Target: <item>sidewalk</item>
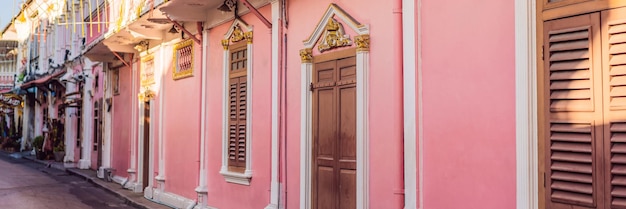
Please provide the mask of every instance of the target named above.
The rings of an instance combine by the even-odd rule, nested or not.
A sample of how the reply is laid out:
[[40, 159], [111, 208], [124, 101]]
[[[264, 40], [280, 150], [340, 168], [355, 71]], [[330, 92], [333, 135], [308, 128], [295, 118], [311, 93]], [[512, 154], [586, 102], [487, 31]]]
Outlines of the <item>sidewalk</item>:
[[[126, 200], [127, 204], [131, 205], [137, 208], [148, 209], [170, 209], [172, 208], [151, 201], [143, 197], [143, 193], [136, 193], [125, 189], [120, 185], [114, 182], [107, 182], [101, 179], [97, 178], [97, 174], [96, 171], [90, 170], [83, 170], [75, 168], [67, 168], [62, 162], [48, 161], [44, 161], [36, 159], [35, 160], [35, 156], [33, 156], [28, 153], [14, 153], [9, 155], [16, 158], [21, 157], [17, 155], [20, 155], [24, 158], [47, 166], [53, 168], [66, 172], [72, 175], [78, 176], [83, 178], [87, 181], [117, 196]], [[69, 167], [73, 167], [73, 164], [68, 164]]]

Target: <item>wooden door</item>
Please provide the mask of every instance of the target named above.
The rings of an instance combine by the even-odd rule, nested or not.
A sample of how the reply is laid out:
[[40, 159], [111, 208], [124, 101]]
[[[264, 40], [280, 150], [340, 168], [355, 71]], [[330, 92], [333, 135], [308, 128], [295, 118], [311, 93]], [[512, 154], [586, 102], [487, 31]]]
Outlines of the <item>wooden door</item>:
[[142, 189], [147, 187], [148, 185], [149, 180], [150, 148], [150, 102], [148, 101], [144, 103], [144, 111], [143, 142], [143, 163], [142, 182], [143, 184]]
[[604, 192], [603, 134], [602, 101], [602, 70], [600, 28], [600, 15], [595, 13], [567, 18], [544, 22], [544, 45], [543, 90], [542, 94], [545, 100], [542, 112], [546, 115], [543, 125], [544, 133], [543, 140], [545, 148], [545, 202], [548, 209], [560, 209], [605, 208], [605, 202], [604, 195], [611, 195]]
[[605, 173], [605, 198], [608, 205], [612, 208], [626, 208], [626, 8], [619, 8], [605, 11], [601, 13], [603, 73], [603, 110], [604, 126], [603, 130], [604, 142], [604, 161], [606, 166]]
[[343, 59], [327, 61], [315, 64], [312, 87], [313, 95], [313, 142], [312, 197], [312, 209], [347, 209], [356, 208], [356, 57], [349, 57]]

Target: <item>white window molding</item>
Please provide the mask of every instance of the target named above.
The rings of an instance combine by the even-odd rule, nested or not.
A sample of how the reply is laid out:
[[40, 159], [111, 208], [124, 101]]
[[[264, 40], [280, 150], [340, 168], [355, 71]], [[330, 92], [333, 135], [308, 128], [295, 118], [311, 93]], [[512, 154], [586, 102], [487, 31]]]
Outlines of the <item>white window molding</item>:
[[308, 39], [304, 41], [304, 49], [300, 51], [302, 61], [301, 68], [301, 129], [300, 135], [301, 140], [300, 183], [300, 208], [307, 209], [311, 208], [311, 193], [312, 185], [311, 180], [312, 162], [312, 150], [313, 144], [312, 137], [312, 93], [309, 89], [309, 85], [312, 81], [313, 65], [312, 51], [315, 46], [323, 35], [326, 26], [332, 17], [338, 18], [356, 33], [355, 42], [357, 47], [356, 58], [357, 88], [356, 120], [357, 178], [356, 200], [357, 208], [364, 209], [369, 208], [369, 121], [368, 115], [369, 79], [369, 26], [358, 22], [335, 4], [330, 4], [329, 8], [325, 12], [315, 29]]
[[516, 209], [538, 209], [538, 189], [539, 183], [538, 164], [537, 105], [537, 78], [536, 73], [537, 63], [536, 16], [536, 1], [515, 0], [515, 52], [516, 108], [516, 180]]
[[[223, 129], [222, 138], [222, 165], [219, 173], [222, 174], [227, 182], [245, 185], [249, 185], [253, 173], [251, 168], [252, 162], [252, 122], [252, 106], [253, 66], [253, 39], [252, 35], [253, 27], [239, 19], [235, 19], [222, 40], [222, 46], [224, 47], [223, 60], [223, 82], [222, 86], [224, 87], [223, 93], [222, 110], [223, 115], [222, 122]], [[240, 29], [244, 34], [244, 40], [240, 41], [247, 41], [247, 71], [246, 80], [247, 84], [246, 95], [246, 163], [244, 173], [229, 171], [228, 166], [228, 129], [228, 114], [229, 112], [227, 102], [229, 98], [228, 90], [229, 82], [230, 52], [229, 53], [230, 40], [235, 33], [236, 29]]]

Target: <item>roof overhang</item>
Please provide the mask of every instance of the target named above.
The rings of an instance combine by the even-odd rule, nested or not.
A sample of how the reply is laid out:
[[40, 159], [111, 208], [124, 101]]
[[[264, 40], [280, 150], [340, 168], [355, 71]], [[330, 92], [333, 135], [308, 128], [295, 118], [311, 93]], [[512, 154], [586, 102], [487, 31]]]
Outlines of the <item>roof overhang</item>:
[[[203, 22], [205, 22], [205, 28], [211, 28], [231, 20], [235, 18], [232, 12], [224, 12], [217, 9], [219, 7], [225, 2], [221, 1], [191, 0], [178, 0], [174, 1], [171, 1], [159, 9], [165, 13], [174, 21]], [[249, 3], [256, 8], [262, 7], [270, 3], [270, 0], [248, 0]], [[250, 11], [241, 1], [237, 1], [238, 14], [241, 16], [250, 12]]]
[[65, 71], [67, 70], [63, 69], [54, 73], [38, 79], [30, 81], [21, 85], [20, 88], [23, 89], [27, 89], [33, 87], [39, 87], [48, 90], [47, 84], [54, 80], [54, 78], [56, 78], [60, 77], [67, 72]]

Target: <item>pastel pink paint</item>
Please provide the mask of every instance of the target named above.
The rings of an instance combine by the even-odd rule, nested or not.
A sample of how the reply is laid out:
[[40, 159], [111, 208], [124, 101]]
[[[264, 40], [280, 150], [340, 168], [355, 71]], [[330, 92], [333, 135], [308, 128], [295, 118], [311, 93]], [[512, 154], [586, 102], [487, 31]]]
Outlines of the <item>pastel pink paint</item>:
[[131, 100], [137, 98], [131, 94], [131, 69], [125, 66], [119, 67], [119, 94], [113, 96], [112, 118], [113, 118], [111, 134], [112, 134], [111, 149], [111, 167], [116, 170], [115, 175], [122, 177], [128, 177], [128, 173], [126, 171], [130, 165], [130, 152], [131, 130], [132, 123], [131, 122], [132, 110]]
[[424, 143], [423, 152], [424, 208], [469, 208], [492, 209], [515, 208], [515, 178], [516, 174], [515, 135], [514, 12], [513, 1], [482, 0], [478, 1], [443, 1], [422, 1], [422, 45], [423, 135]]
[[[271, 37], [268, 29], [253, 15], [249, 14], [242, 17], [245, 22], [254, 26], [253, 59], [252, 104], [252, 137], [250, 145], [253, 149], [251, 153], [253, 176], [249, 186], [245, 186], [226, 182], [225, 178], [219, 172], [222, 165], [222, 120], [223, 114], [222, 107], [227, 103], [222, 99], [224, 90], [223, 81], [223, 57], [224, 51], [221, 42], [232, 23], [231, 21], [211, 29], [209, 33], [209, 50], [207, 58], [207, 75], [207, 103], [207, 158], [208, 162], [207, 177], [209, 201], [208, 205], [219, 208], [263, 208], [269, 205], [271, 165], [271, 91]], [[269, 5], [258, 9], [264, 16], [271, 17], [271, 9]]]

